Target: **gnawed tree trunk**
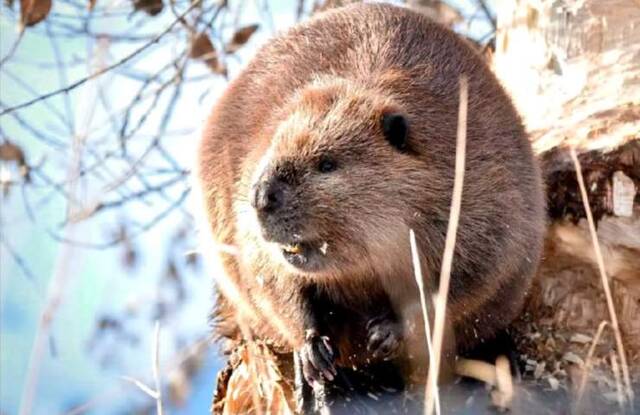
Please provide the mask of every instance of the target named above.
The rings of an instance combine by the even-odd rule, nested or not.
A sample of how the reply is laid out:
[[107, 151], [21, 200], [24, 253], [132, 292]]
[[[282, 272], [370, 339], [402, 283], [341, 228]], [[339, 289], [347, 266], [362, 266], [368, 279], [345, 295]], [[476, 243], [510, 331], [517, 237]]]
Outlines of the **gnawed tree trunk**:
[[[584, 0], [580, 1], [506, 1], [499, 3], [494, 69], [513, 98], [531, 135], [534, 147], [541, 160], [547, 186], [550, 222], [544, 259], [524, 316], [517, 324], [521, 356], [534, 377], [548, 386], [574, 392], [583, 375], [584, 361], [600, 322], [610, 319], [572, 160], [568, 152], [571, 147], [576, 149], [583, 170], [591, 208], [598, 225], [598, 235], [632, 374], [637, 382], [640, 370], [640, 37], [640, 2], [633, 0]], [[618, 399], [611, 352], [615, 347], [614, 335], [606, 329], [599, 345], [595, 350], [590, 378], [591, 392], [584, 395], [614, 402]]]

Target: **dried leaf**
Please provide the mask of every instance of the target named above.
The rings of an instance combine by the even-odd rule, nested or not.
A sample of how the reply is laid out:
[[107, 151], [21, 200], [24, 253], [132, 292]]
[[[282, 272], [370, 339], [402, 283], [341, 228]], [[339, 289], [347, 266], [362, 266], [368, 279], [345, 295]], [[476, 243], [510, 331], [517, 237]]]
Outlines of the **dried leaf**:
[[185, 259], [186, 264], [193, 269], [197, 270], [200, 269], [201, 265], [201, 256], [199, 253], [195, 252], [190, 252], [186, 254]]
[[240, 47], [247, 43], [253, 34], [258, 30], [259, 26], [257, 23], [252, 25], [246, 26], [236, 31], [231, 41], [226, 45], [225, 50], [226, 53], [233, 53], [237, 51]]
[[88, 4], [87, 7], [89, 11], [93, 11], [97, 2], [97, 0], [88, 0]]
[[215, 53], [215, 50], [211, 41], [207, 34], [202, 32], [192, 37], [191, 42], [189, 54], [190, 58], [200, 58], [208, 54]]
[[139, 11], [143, 11], [151, 16], [155, 16], [162, 12], [164, 5], [162, 0], [133, 0], [133, 4], [134, 10]]
[[21, 24], [24, 26], [32, 26], [44, 20], [48, 15], [52, 6], [52, 0], [20, 0], [21, 10], [20, 8], [21, 16]]
[[574, 343], [585, 344], [589, 343], [593, 340], [591, 336], [585, 335], [580, 333], [576, 333], [571, 336], [570, 341], [570, 342]]
[[[24, 153], [21, 147], [6, 139], [0, 146], [0, 161], [8, 162], [15, 162], [18, 168], [20, 174], [26, 183], [30, 183], [30, 167], [27, 165]], [[3, 185], [7, 185], [6, 181], [3, 177], [0, 181], [2, 181]]]
[[181, 278], [180, 274], [176, 265], [173, 259], [169, 258], [167, 265], [166, 274], [167, 278], [174, 281], [179, 281]]
[[193, 37], [191, 40], [189, 55], [192, 58], [201, 60], [215, 73], [226, 75], [226, 69], [218, 58], [218, 55], [209, 37], [206, 33], [202, 32]]
[[17, 145], [7, 140], [0, 145], [0, 160], [8, 162], [10, 161], [14, 161], [20, 166], [25, 165], [25, 158], [23, 150]]
[[124, 244], [124, 251], [122, 257], [122, 263], [124, 267], [129, 270], [134, 270], [138, 262], [138, 253], [134, 246], [129, 242]]
[[584, 361], [578, 356], [574, 353], [572, 352], [568, 352], [563, 355], [562, 359], [568, 362], [582, 366], [584, 365]]

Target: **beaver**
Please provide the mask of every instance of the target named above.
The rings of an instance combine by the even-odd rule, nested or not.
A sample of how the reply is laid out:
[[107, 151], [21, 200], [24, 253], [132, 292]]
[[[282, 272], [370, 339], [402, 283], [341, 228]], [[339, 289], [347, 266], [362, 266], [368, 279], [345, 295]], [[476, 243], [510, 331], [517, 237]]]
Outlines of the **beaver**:
[[357, 4], [324, 12], [278, 36], [261, 48], [216, 104], [206, 124], [199, 149], [198, 178], [211, 231], [217, 243], [236, 247], [234, 254], [221, 254], [227, 277], [237, 294], [218, 297], [215, 314], [218, 334], [233, 339], [249, 336], [269, 341], [277, 350], [300, 352], [305, 379], [310, 383], [333, 379], [337, 367], [388, 359], [427, 361], [419, 293], [414, 277], [409, 239], [410, 230], [414, 230], [426, 285], [435, 287], [441, 263], [453, 189], [460, 77], [468, 79], [468, 104], [466, 169], [447, 311], [458, 352], [490, 338], [510, 323], [520, 310], [541, 255], [545, 212], [541, 175], [520, 118], [511, 101], [481, 56], [465, 41], [451, 31], [408, 9], [386, 4]]

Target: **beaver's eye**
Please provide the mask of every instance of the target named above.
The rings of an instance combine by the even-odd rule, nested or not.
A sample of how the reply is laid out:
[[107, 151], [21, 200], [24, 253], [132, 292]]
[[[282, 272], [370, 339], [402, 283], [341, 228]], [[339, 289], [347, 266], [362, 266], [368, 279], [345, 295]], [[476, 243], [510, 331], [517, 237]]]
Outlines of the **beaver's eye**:
[[389, 113], [382, 116], [382, 127], [386, 140], [393, 146], [399, 150], [405, 150], [407, 146], [409, 125], [408, 126], [408, 121], [404, 115], [397, 113]]
[[327, 157], [323, 157], [320, 161], [318, 165], [318, 170], [323, 173], [328, 173], [334, 171], [337, 167], [337, 163], [332, 159]]

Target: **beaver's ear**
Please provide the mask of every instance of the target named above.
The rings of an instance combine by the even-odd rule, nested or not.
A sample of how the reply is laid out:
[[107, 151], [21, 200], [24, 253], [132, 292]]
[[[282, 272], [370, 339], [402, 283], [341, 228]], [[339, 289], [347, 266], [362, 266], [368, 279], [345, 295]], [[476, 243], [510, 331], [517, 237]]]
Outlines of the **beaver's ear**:
[[409, 127], [408, 120], [403, 114], [394, 112], [384, 113], [382, 117], [382, 130], [387, 141], [393, 146], [399, 150], [405, 150], [407, 146]]

